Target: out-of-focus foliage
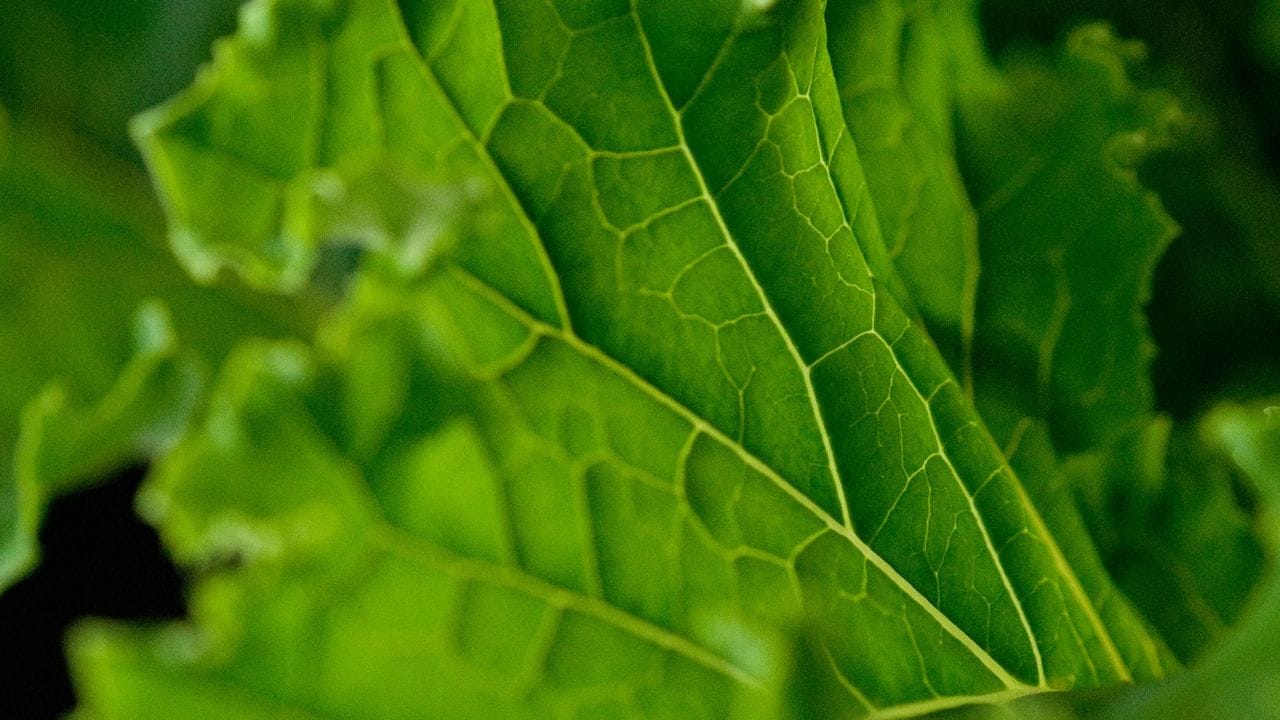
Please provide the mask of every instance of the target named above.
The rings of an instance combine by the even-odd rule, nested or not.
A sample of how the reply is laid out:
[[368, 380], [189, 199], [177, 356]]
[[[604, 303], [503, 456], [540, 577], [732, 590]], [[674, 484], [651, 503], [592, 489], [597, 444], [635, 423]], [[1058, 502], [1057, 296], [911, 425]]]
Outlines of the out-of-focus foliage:
[[[124, 121], [182, 79], [144, 73], [147, 66], [171, 67], [158, 57], [141, 57], [133, 33], [151, 38], [155, 53], [164, 54], [166, 33], [159, 3], [108, 16], [120, 25], [103, 26], [71, 6], [19, 1], [0, 7], [0, 55], [9, 69], [0, 85], [0, 296], [6, 311], [0, 317], [0, 451], [7, 460], [0, 468], [0, 587], [6, 586], [35, 560], [34, 534], [46, 502], [61, 492], [104, 475], [125, 462], [155, 455], [174, 441], [197, 398], [205, 375], [246, 334], [288, 334], [307, 327], [309, 313], [300, 301], [257, 297], [229, 282], [217, 288], [198, 288], [174, 263], [164, 243], [164, 221], [135, 154], [128, 152]], [[197, 24], [183, 26], [197, 44], [207, 43], [209, 30]], [[199, 55], [206, 51], [180, 43], [170, 49]]]
[[1252, 0], [1150, 2], [1146, 0], [1071, 0], [1064, 2], [989, 0], [983, 6], [984, 23], [995, 44], [1015, 46], [1028, 40], [1047, 43], [1073, 25], [1103, 19], [1115, 25], [1123, 36], [1142, 39], [1148, 55], [1144, 75], [1147, 84], [1172, 90], [1188, 113], [1176, 143], [1141, 167], [1144, 182], [1158, 193], [1182, 230], [1161, 264], [1151, 316], [1162, 348], [1154, 370], [1163, 406], [1183, 419], [1205, 410], [1223, 397], [1247, 398], [1280, 390], [1280, 355], [1275, 338], [1280, 334], [1280, 247], [1274, 228], [1280, 208], [1277, 161], [1280, 156], [1280, 17], [1276, 2]]
[[1280, 18], [1270, 5], [1029, 0], [250, 0], [234, 33], [192, 86], [130, 121], [140, 158], [125, 141], [126, 118], [176, 90], [211, 35], [232, 30], [230, 4], [17, 1], [0, 8], [0, 587], [36, 559], [34, 537], [46, 502], [136, 457], [152, 464], [138, 507], [191, 576], [191, 619], [155, 629], [101, 622], [83, 624], [69, 642], [83, 718], [500, 717], [846, 718], [945, 715], [1276, 718], [1279, 664], [1271, 658], [1280, 431], [1254, 399], [1280, 391], [1280, 359], [1264, 336], [1280, 322], [1280, 218], [1269, 145]]

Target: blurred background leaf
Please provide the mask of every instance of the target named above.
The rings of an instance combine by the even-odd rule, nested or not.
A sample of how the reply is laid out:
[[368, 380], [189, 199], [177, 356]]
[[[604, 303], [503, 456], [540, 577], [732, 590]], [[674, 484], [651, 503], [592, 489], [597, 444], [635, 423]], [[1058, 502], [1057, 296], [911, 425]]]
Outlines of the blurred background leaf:
[[1149, 314], [1159, 350], [1154, 369], [1159, 406], [1181, 419], [1193, 418], [1224, 397], [1243, 399], [1280, 391], [1280, 246], [1275, 224], [1280, 212], [1280, 4], [1272, 0], [987, 0], [982, 8], [984, 27], [993, 48], [1009, 48], [1030, 42], [1047, 43], [1084, 22], [1104, 20], [1114, 25], [1121, 36], [1143, 40], [1150, 51], [1146, 83], [1167, 88], [1178, 97], [1191, 117], [1174, 148], [1149, 160], [1140, 172], [1143, 183], [1155, 190], [1183, 230], [1171, 245], [1158, 268]]
[[[215, 364], [243, 334], [290, 335], [308, 332], [316, 306], [313, 298], [270, 300], [226, 280], [197, 289], [174, 263], [165, 244], [163, 220], [136, 152], [128, 142], [127, 119], [187, 82], [215, 38], [233, 26], [235, 0], [166, 3], [152, 0], [44, 2], [16, 0], [0, 5], [0, 62], [7, 70], [0, 78], [0, 300], [6, 306], [0, 325], [0, 458], [0, 589], [29, 569], [36, 558], [34, 535], [45, 506], [57, 493], [106, 476], [122, 463], [146, 457], [164, 444], [139, 414], [171, 413], [194, 398], [194, 389], [178, 393], [187, 399], [168, 409], [138, 405], [153, 389], [121, 375], [136, 350], [135, 314], [144, 302], [159, 301], [156, 312], [171, 319], [176, 339], [165, 341], [163, 353], [176, 359], [176, 342], [195, 352], [181, 360], [190, 383], [198, 382], [199, 367]], [[18, 471], [14, 459], [24, 407], [53, 380], [40, 409], [28, 409], [27, 453], [43, 458]], [[35, 436], [68, 436], [73, 430], [83, 438], [50, 443]], [[88, 409], [106, 395], [115, 405]], [[92, 435], [94, 452], [84, 444]]]

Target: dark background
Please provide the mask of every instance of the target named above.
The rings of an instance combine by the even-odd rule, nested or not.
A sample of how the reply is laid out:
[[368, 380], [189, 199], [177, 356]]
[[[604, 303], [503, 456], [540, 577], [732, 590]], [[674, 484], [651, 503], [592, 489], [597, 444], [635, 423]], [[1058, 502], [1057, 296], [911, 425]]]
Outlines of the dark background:
[[0, 718], [40, 720], [57, 717], [73, 708], [74, 701], [63, 651], [63, 636], [72, 621], [89, 616], [146, 622], [185, 616], [182, 578], [166, 556], [154, 531], [135, 515], [132, 501], [145, 470], [134, 466], [105, 484], [61, 499], [52, 505], [40, 538], [44, 556], [34, 572], [0, 596], [0, 651], [4, 656], [4, 689], [0, 693]]

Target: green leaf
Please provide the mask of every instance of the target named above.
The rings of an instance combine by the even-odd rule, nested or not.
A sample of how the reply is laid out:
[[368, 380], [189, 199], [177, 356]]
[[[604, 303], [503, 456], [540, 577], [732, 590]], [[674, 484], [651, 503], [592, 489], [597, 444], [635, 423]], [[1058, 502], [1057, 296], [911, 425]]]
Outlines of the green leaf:
[[[14, 581], [36, 561], [35, 535], [45, 506], [57, 495], [106, 476], [122, 464], [149, 458], [182, 433], [183, 418], [195, 403], [197, 379], [206, 363], [217, 362], [244, 333], [278, 335], [305, 331], [309, 309], [302, 300], [264, 304], [261, 298], [227, 284], [208, 289], [194, 288], [159, 247], [160, 216], [149, 199], [141, 172], [62, 131], [41, 127], [30, 117], [16, 115], [0, 138], [0, 297], [7, 309], [0, 322], [0, 460], [0, 588]], [[173, 333], [187, 345], [181, 350]]]
[[1162, 144], [1179, 111], [1166, 95], [1139, 90], [1126, 75], [1126, 65], [1142, 48], [1117, 40], [1104, 26], [1087, 26], [1072, 33], [1057, 58], [1008, 58], [1003, 85], [977, 85], [960, 99], [961, 160], [978, 206], [983, 267], [979, 289], [975, 352], [975, 396], [984, 417], [1002, 442], [1012, 437], [1025, 417], [1047, 421], [1058, 451], [1068, 453], [1103, 445], [1146, 419], [1154, 403], [1148, 369], [1154, 352], [1142, 309], [1148, 297], [1155, 263], [1176, 229], [1154, 195], [1137, 182], [1134, 166]]
[[6, 585], [21, 576], [36, 562], [38, 551], [35, 540], [46, 505], [56, 496], [83, 485], [87, 478], [100, 477], [132, 460], [162, 451], [181, 434], [203, 379], [195, 360], [178, 352], [164, 311], [156, 305], [141, 309], [136, 320], [136, 353], [109, 391], [88, 408], [71, 407], [66, 386], [53, 382], [24, 406], [15, 444], [0, 449], [13, 455], [14, 463], [3, 477], [3, 540], [0, 546], [0, 580]]
[[[378, 286], [363, 286], [355, 316], [329, 329], [327, 346], [310, 353], [298, 346], [261, 344], [244, 348], [228, 363], [201, 428], [157, 469], [140, 500], [180, 559], [201, 562], [234, 557], [247, 568], [202, 582], [193, 605], [199, 628], [172, 628], [142, 635], [105, 626], [86, 626], [72, 643], [85, 711], [101, 717], [272, 716], [285, 711], [302, 717], [359, 714], [380, 717], [549, 717], [558, 712], [642, 712], [646, 716], [726, 716], [739, 693], [759, 703], [752, 674], [772, 667], [762, 648], [744, 645], [737, 663], [724, 658], [747, 639], [732, 634], [713, 651], [686, 637], [690, 615], [728, 599], [735, 565], [663, 479], [646, 473], [659, 460], [646, 452], [636, 468], [622, 454], [658, 449], [691, 452], [694, 438], [673, 413], [601, 368], [573, 375], [585, 393], [613, 393], [648, 425], [615, 419], [594, 439], [619, 445], [563, 447], [516, 408], [507, 394], [521, 389], [536, 411], [554, 399], [547, 389], [512, 378], [510, 388], [481, 383], [431, 357], [443, 337], [429, 337], [433, 290], [406, 298]], [[393, 415], [372, 411], [358, 366], [402, 367], [411, 387]], [[745, 584], [739, 592], [764, 604], [792, 593], [786, 573], [764, 553], [736, 558], [763, 585]], [[640, 565], [662, 571], [685, 568], [688, 574], [649, 576], [658, 584], [625, 586], [631, 601], [606, 600], [599, 593], [618, 569]], [[822, 524], [797, 508], [779, 520], [771, 543], [782, 546]], [[743, 502], [766, 505], [787, 495], [742, 467]], [[353, 461], [376, 419], [386, 417], [375, 451], [365, 462]], [[633, 543], [665, 536], [683, 526], [667, 552]], [[370, 354], [367, 339], [395, 337]], [[683, 582], [701, 591], [680, 599]], [[716, 637], [712, 616], [703, 637]]]
[[1179, 712], [1206, 717], [1219, 712], [1244, 717], [1272, 718], [1280, 716], [1274, 701], [1280, 691], [1280, 674], [1272, 661], [1277, 637], [1274, 619], [1280, 610], [1280, 577], [1275, 560], [1280, 552], [1280, 527], [1276, 516], [1280, 505], [1280, 425], [1275, 408], [1227, 404], [1207, 415], [1200, 430], [1205, 443], [1219, 451], [1250, 483], [1260, 499], [1264, 511], [1259, 525], [1261, 538], [1272, 562], [1236, 632], [1206, 657], [1198, 670], [1157, 687], [1132, 705], [1116, 704], [1115, 717], [1134, 706], [1152, 718]]
[[1223, 461], [1221, 450], [1207, 445], [1189, 428], [1174, 428], [1163, 417], [1129, 438], [1114, 451], [1073, 457], [1067, 469], [1071, 484], [1082, 499], [1085, 515], [1118, 584], [1160, 630], [1162, 635], [1184, 660], [1189, 660], [1222, 639], [1237, 622], [1264, 566], [1263, 549], [1255, 532], [1253, 515], [1241, 507], [1241, 495], [1252, 495], [1238, 469]]
[[[1152, 419], [1151, 346], [1143, 313], [1155, 265], [1174, 227], [1159, 204], [1136, 180], [1134, 168], [1169, 141], [1170, 128], [1186, 119], [1165, 95], [1137, 89], [1125, 69], [1143, 54], [1141, 46], [1117, 41], [1101, 26], [1086, 26], [1069, 35], [1063, 54], [1048, 60], [1028, 50], [1007, 60], [1005, 86], [978, 87], [959, 104], [964, 168], [978, 197], [986, 190], [993, 199], [980, 206], [983, 267], [976, 346], [975, 390], [978, 407], [997, 437], [1006, 440], [1012, 463], [1061, 538], [1075, 538], [1082, 519], [1064, 507], [1064, 495], [1084, 495], [1083, 516], [1118, 586], [1184, 661], [1192, 658], [1224, 633], [1238, 616], [1264, 562], [1230, 483], [1216, 465], [1196, 459], [1195, 444], [1178, 438], [1165, 465], [1166, 421]], [[1106, 578], [1090, 551], [1063, 540], [1073, 566], [1100, 598], [1111, 583], [1090, 584], [1089, 577]], [[1067, 455], [1062, 471], [1055, 468], [1054, 452]]]
[[1280, 270], [1273, 229], [1280, 210], [1280, 188], [1276, 186], [1274, 152], [1280, 109], [1274, 102], [1280, 80], [1267, 37], [1275, 26], [1275, 2], [1251, 0], [1224, 3], [1207, 0], [1181, 0], [1173, 5], [1147, 0], [988, 0], [983, 6], [984, 24], [996, 47], [1023, 43], [1027, 36], [1050, 39], [1084, 20], [1113, 22], [1124, 36], [1141, 39], [1150, 49], [1150, 61], [1143, 63], [1145, 81], [1174, 90], [1186, 112], [1175, 132], [1173, 148], [1149, 158], [1139, 169], [1145, 184], [1157, 192], [1182, 231], [1161, 261], [1149, 314], [1160, 349], [1153, 371], [1162, 406], [1184, 421], [1199, 416], [1226, 398], [1247, 399], [1280, 391], [1280, 356], [1269, 339], [1280, 330], [1280, 296], [1275, 278]]
[[999, 440], [1006, 442], [1020, 422], [1040, 417], [1050, 424], [1058, 449], [1069, 452], [1104, 444], [1149, 414], [1152, 402], [1148, 369], [1152, 351], [1142, 308], [1149, 292], [1153, 268], [1175, 228], [1153, 196], [1136, 182], [1134, 167], [1162, 144], [1178, 109], [1162, 94], [1138, 90], [1126, 75], [1126, 65], [1141, 48], [1117, 41], [1102, 27], [1085, 28], [1070, 35], [1061, 53], [1023, 52], [993, 66], [984, 55], [970, 2], [932, 8], [909, 3], [868, 1], [833, 4], [827, 16], [833, 30], [832, 55], [847, 124], [857, 143], [894, 263], [949, 363], [975, 392], [978, 406]]
[[827, 14], [831, 35], [828, 45], [848, 127], [857, 145], [891, 259], [942, 352], [967, 387], [971, 382], [971, 362], [976, 296], [980, 269], [977, 220], [957, 164], [953, 120], [957, 87], [973, 80], [964, 76], [974, 72], [954, 48], [975, 25], [969, 3], [956, 2], [933, 8], [918, 3], [856, 1], [829, 4]]
[[[838, 37], [831, 43], [847, 121], [868, 164], [868, 181], [887, 235], [895, 236], [895, 263], [949, 361], [975, 394], [977, 403], [1110, 632], [1137, 678], [1160, 677], [1175, 662], [1113, 585], [1087, 534], [1057, 460], [1058, 451], [1108, 446], [1115, 434], [1150, 414], [1149, 337], [1140, 312], [1155, 261], [1173, 227], [1133, 177], [1132, 166], [1149, 148], [1119, 156], [1140, 137], [1157, 146], [1159, 128], [1147, 129], [1144, 113], [1169, 112], [1164, 98], [1135, 89], [1124, 74], [1123, 53], [1134, 51], [1095, 27], [1073, 35], [1060, 55], [1014, 57], [998, 68], [987, 60], [979, 41], [974, 9], [963, 2], [932, 8], [886, 1], [833, 4], [827, 17]], [[962, 141], [965, 180], [984, 206], [975, 214], [956, 165], [953, 117]]]
[[[183, 82], [229, 5], [223, 0], [173, 13], [180, 5], [143, 0], [112, 3], [111, 12], [86, 12], [81, 2], [54, 6], [33, 0], [15, 0], [0, 7], [0, 62], [12, 70], [0, 78], [0, 97], [13, 113], [0, 109], [0, 297], [6, 310], [0, 318], [0, 513], [0, 589], [8, 586], [36, 561], [35, 535], [46, 504], [64, 491], [109, 477], [120, 464], [147, 459], [182, 431], [182, 418], [195, 400], [193, 382], [207, 360], [215, 363], [242, 334], [305, 332], [309, 316], [325, 299], [312, 292], [305, 300], [267, 304], [231, 283], [219, 282], [217, 289], [195, 289], [161, 249], [162, 219], [140, 169], [127, 160], [126, 118]], [[161, 318], [166, 307], [186, 348], [179, 350]]]
[[141, 501], [178, 559], [208, 569], [193, 627], [143, 636], [114, 628], [84, 634], [75, 651], [85, 712], [104, 717], [219, 715], [521, 716], [726, 717], [769, 704], [790, 665], [772, 637], [794, 626], [811, 625], [836, 713], [902, 715], [1037, 692], [1127, 682], [1143, 660], [1123, 654], [1085, 586], [920, 325], [886, 251], [832, 69], [821, 2], [743, 8], [738, 2], [612, 4], [255, 0], [193, 89], [135, 125], [169, 214], [179, 255], [200, 274], [228, 266], [259, 286], [296, 288], [335, 236], [329, 219], [350, 217], [359, 179], [390, 165], [432, 187], [469, 182], [486, 221], [455, 232], [454, 252], [397, 272], [382, 261], [406, 235], [387, 231], [361, 272], [345, 315], [331, 321], [315, 346], [251, 344], [231, 359], [197, 429], [160, 463]]
[[[1268, 719], [1280, 717], [1275, 703], [1280, 680], [1273, 658], [1277, 634], [1274, 616], [1280, 609], [1280, 575], [1274, 562], [1280, 549], [1277, 515], [1280, 501], [1280, 423], [1276, 422], [1277, 410], [1262, 403], [1243, 405], [1228, 403], [1213, 409], [1197, 423], [1194, 431], [1180, 439], [1192, 452], [1171, 454], [1171, 463], [1190, 462], [1185, 472], [1214, 467], [1207, 486], [1185, 481], [1177, 468], [1172, 477], [1183, 487], [1169, 494], [1178, 499], [1192, 493], [1210, 497], [1222, 487], [1214, 481], [1229, 476], [1246, 483], [1258, 499], [1260, 511], [1255, 527], [1257, 539], [1272, 561], [1250, 600], [1234, 632], [1202, 654], [1188, 671], [1148, 686], [1030, 698], [1001, 709], [975, 709], [958, 716], [977, 718], [1063, 719], [1076, 717], [1109, 720], [1123, 718], [1208, 718], [1228, 716]], [[1223, 545], [1238, 541], [1237, 520], [1218, 513], [1231, 524], [1204, 536], [1220, 560], [1230, 563], [1237, 556]], [[1188, 605], [1211, 605], [1230, 595], [1231, 590], [1218, 587], [1200, 587], [1186, 595]], [[1175, 607], [1160, 617], [1177, 619], [1197, 635], [1203, 632], [1184, 620], [1177, 612], [1186, 608]], [[1170, 526], [1199, 514], [1174, 506]], [[1167, 435], [1167, 429], [1153, 428], [1142, 443]], [[1168, 566], [1175, 576], [1178, 563], [1189, 560], [1175, 557]], [[1167, 539], [1182, 540], [1164, 528], [1155, 528]], [[1163, 598], [1182, 598], [1165, 586]]]

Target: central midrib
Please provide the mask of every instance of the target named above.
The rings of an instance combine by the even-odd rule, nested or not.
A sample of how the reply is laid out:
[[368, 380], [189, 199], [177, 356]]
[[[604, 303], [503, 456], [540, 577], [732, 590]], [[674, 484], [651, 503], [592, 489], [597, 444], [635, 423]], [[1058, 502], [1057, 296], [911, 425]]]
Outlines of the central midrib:
[[716, 201], [709, 189], [699, 164], [692, 154], [684, 132], [683, 121], [658, 73], [649, 40], [641, 24], [635, 6], [635, 0], [631, 0], [633, 21], [646, 58], [646, 63], [655, 86], [671, 119], [679, 147], [696, 180], [700, 192], [711, 212], [726, 246], [731, 250], [759, 297], [765, 312], [777, 329], [789, 353], [800, 372], [805, 386], [807, 399], [827, 458], [828, 470], [840, 507], [844, 527], [851, 532], [853, 528], [849, 507], [828, 431], [817, 401], [817, 397], [810, 373], [791, 336], [774, 309], [768, 296], [729, 230]]

